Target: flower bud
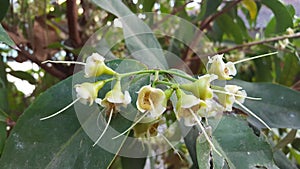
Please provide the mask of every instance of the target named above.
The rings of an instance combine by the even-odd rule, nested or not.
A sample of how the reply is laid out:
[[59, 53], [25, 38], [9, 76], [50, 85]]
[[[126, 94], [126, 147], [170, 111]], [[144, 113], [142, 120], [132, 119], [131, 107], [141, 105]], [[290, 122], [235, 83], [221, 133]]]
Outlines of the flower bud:
[[99, 76], [103, 74], [112, 75], [116, 74], [116, 72], [110, 68], [105, 65], [104, 60], [105, 60], [104, 57], [103, 57], [97, 53], [94, 53], [86, 59], [85, 72], [85, 77], [94, 77]]
[[105, 107], [110, 110], [108, 111], [109, 113], [111, 109], [115, 109], [119, 110], [119, 106], [123, 106], [125, 107], [131, 102], [131, 98], [128, 91], [125, 91], [123, 95], [121, 88], [121, 84], [119, 80], [118, 80], [111, 91], [107, 92], [104, 99], [96, 99], [96, 103], [100, 104], [101, 106]]
[[80, 100], [83, 104], [87, 104], [87, 102], [89, 102], [91, 106], [96, 98], [97, 98], [98, 92], [104, 85], [106, 83], [103, 81], [97, 81], [99, 82], [91, 83], [86, 82], [81, 84], [77, 84], [74, 86], [77, 93], [77, 98], [80, 98]]
[[216, 79], [217, 77], [214, 75], [207, 74], [199, 77], [198, 76], [198, 80], [195, 81], [195, 82], [187, 84], [184, 84], [180, 85], [180, 89], [181, 88], [188, 91], [192, 92], [194, 95], [202, 100], [204, 100], [209, 99], [213, 97], [213, 93], [210, 87], [210, 82]]

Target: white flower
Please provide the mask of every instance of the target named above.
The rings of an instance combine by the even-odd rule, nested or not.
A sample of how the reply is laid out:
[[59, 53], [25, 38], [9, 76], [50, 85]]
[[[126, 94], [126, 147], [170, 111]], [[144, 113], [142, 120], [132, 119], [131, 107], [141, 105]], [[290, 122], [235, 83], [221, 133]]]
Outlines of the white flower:
[[214, 117], [223, 112], [224, 110], [223, 106], [216, 102], [216, 101], [212, 99], [208, 99], [205, 101], [205, 105], [201, 107], [199, 111], [198, 110], [198, 114], [202, 117], [206, 117], [206, 118], [210, 117]]
[[[141, 119], [141, 123], [136, 124], [133, 128], [134, 134], [135, 137], [138, 138], [150, 138], [148, 137], [156, 136], [158, 133], [157, 129], [160, 123], [161, 119], [154, 118], [150, 117], [144, 117], [142, 121]], [[146, 121], [148, 122], [145, 122]]]
[[226, 111], [232, 111], [232, 105], [233, 105], [235, 101], [237, 101], [241, 103], [243, 103], [245, 99], [246, 96], [247, 98], [247, 92], [246, 94], [245, 90], [241, 90], [242, 88], [242, 87], [235, 85], [225, 85], [224, 89], [225, 91], [226, 92], [231, 94], [229, 94], [217, 93], [218, 99], [219, 97], [219, 102], [224, 106]]
[[219, 80], [228, 80], [232, 79], [232, 76], [235, 76], [237, 73], [236, 69], [234, 65], [234, 63], [230, 62], [224, 63], [223, 59], [223, 55], [216, 55], [210, 58], [209, 56], [208, 67], [208, 73], [217, 75]]
[[105, 58], [98, 54], [99, 53], [94, 53], [86, 59], [85, 72], [85, 77], [92, 77], [99, 76], [103, 74], [113, 75], [117, 73], [110, 68], [106, 66], [104, 62]]
[[181, 91], [182, 90], [177, 90], [176, 95], [177, 93], [178, 100], [176, 105], [176, 109], [175, 111], [178, 117], [179, 118], [183, 118], [184, 120], [184, 124], [187, 126], [192, 126], [196, 124], [197, 122], [194, 117], [192, 113], [193, 113], [197, 114], [198, 110], [203, 106], [205, 106], [205, 102], [201, 100], [193, 95], [188, 95]]
[[192, 83], [184, 84], [180, 85], [180, 89], [181, 88], [188, 91], [192, 92], [194, 95], [202, 100], [204, 100], [209, 99], [213, 97], [213, 93], [210, 87], [210, 82], [216, 79], [217, 78], [216, 75], [211, 74], [206, 74], [197, 78], [199, 79]]
[[164, 92], [160, 89], [151, 87], [149, 84], [148, 86], [144, 86], [139, 90], [138, 94], [138, 98], [136, 103], [138, 110], [144, 113], [144, 112], [149, 111], [152, 117], [157, 117], [161, 115], [166, 109], [165, 104], [164, 106], [165, 99], [166, 97]]
[[84, 103], [82, 104], [87, 104], [89, 102], [91, 106], [97, 97], [98, 93], [98, 91], [104, 86], [105, 82], [101, 81], [97, 81], [99, 82], [91, 83], [86, 82], [81, 84], [77, 84], [74, 86], [77, 93], [77, 98], [80, 98], [80, 102]]
[[125, 107], [131, 102], [131, 98], [129, 92], [127, 91], [125, 91], [123, 95], [121, 88], [121, 84], [119, 80], [118, 80], [112, 90], [108, 92], [103, 100], [98, 98], [98, 99], [95, 100], [95, 102], [108, 109], [109, 109], [108, 111], [109, 113], [111, 109], [115, 110], [119, 110], [119, 106], [123, 106]]

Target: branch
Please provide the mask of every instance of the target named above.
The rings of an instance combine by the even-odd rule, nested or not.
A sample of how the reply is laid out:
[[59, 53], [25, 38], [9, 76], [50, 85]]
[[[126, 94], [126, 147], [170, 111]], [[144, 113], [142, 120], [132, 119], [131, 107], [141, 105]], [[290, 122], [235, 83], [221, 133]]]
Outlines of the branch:
[[[200, 29], [196, 34], [194, 39], [191, 43], [185, 55], [184, 54], [185, 58], [183, 58], [185, 62], [190, 60], [193, 59], [192, 56], [194, 52], [193, 51], [193, 50], [198, 43], [201, 38], [203, 34], [203, 30], [207, 28], [211, 22], [224, 13], [228, 12], [230, 10], [240, 2], [243, 0], [235, 0], [237, 1], [233, 1], [231, 4], [224, 8], [220, 11], [210, 16], [203, 21], [202, 21], [200, 25]], [[189, 64], [191, 63], [186, 63]]]
[[55, 68], [54, 66], [48, 67], [47, 64], [43, 64], [32, 55], [21, 47], [19, 45], [19, 49], [18, 52], [19, 52], [24, 56], [41, 67], [42, 68], [47, 72], [56, 77], [60, 79], [64, 79], [68, 76], [67, 75], [60, 71]]
[[[258, 41], [251, 42], [240, 45], [239, 45], [229, 48], [218, 51], [219, 52], [203, 55], [200, 56], [202, 57], [213, 56], [217, 54], [227, 53], [231, 51], [245, 48], [249, 48], [249, 47], [266, 43], [268, 43], [281, 40], [288, 39], [299, 38], [300, 36], [300, 32], [290, 35], [286, 35], [275, 37], [270, 38]], [[197, 60], [200, 58], [198, 57], [194, 57], [190, 59], [188, 60]]]
[[235, 0], [237, 1], [233, 1], [231, 4], [224, 8], [220, 11], [208, 17], [203, 21], [201, 22], [200, 26], [200, 30], [203, 30], [207, 28], [211, 22], [224, 13], [228, 12], [230, 10], [235, 6], [243, 0]]
[[78, 23], [77, 20], [78, 16], [78, 12], [77, 7], [76, 0], [68, 0], [66, 1], [67, 5], [67, 18], [68, 22], [69, 36], [72, 42], [72, 45], [75, 47], [79, 47], [82, 43], [81, 39], [80, 38], [78, 27]]

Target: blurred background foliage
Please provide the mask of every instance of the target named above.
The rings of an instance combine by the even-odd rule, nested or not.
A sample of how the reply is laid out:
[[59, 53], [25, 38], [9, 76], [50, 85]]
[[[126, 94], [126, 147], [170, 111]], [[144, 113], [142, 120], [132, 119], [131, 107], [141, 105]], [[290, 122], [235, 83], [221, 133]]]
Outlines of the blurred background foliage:
[[[55, 64], [50, 67], [46, 64], [40, 64], [47, 59], [56, 60], [66, 60], [71, 61], [76, 60], [82, 47], [89, 37], [101, 27], [112, 25], [117, 17], [86, 0], [0, 0], [0, 19], [2, 27], [0, 27], [0, 38], [4, 43], [0, 44], [0, 153], [11, 130], [17, 122], [18, 118], [39, 94], [58, 82], [73, 74], [74, 65], [67, 65]], [[180, 17], [192, 23], [205, 33], [207, 40], [205, 44], [206, 51], [205, 56], [211, 56], [218, 53], [224, 53], [227, 61], [235, 61], [256, 55], [278, 51], [277, 56], [266, 57], [261, 59], [244, 63], [238, 65], [238, 74], [236, 78], [250, 82], [269, 82], [283, 85], [300, 92], [300, 59], [299, 55], [300, 43], [300, 1], [294, 0], [206, 0], [193, 1], [173, 0], [124, 0], [123, 2], [133, 13], [141, 13], [148, 12], [173, 14]], [[204, 73], [203, 65], [197, 56], [184, 44], [169, 37], [159, 37], [158, 39], [163, 49], [174, 53], [188, 64], [193, 73], [198, 74]], [[279, 129], [279, 138], [273, 138], [274, 143], [291, 161], [295, 165], [300, 165], [300, 137], [299, 132], [287, 128]], [[117, 56], [123, 58], [126, 47], [125, 42], [120, 42], [110, 50]], [[188, 33], [184, 26], [175, 29], [175, 31]], [[178, 168], [186, 164], [178, 164]], [[175, 157], [166, 157], [167, 160]], [[198, 37], [189, 37], [193, 39]], [[10, 36], [6, 36], [5, 32]]]

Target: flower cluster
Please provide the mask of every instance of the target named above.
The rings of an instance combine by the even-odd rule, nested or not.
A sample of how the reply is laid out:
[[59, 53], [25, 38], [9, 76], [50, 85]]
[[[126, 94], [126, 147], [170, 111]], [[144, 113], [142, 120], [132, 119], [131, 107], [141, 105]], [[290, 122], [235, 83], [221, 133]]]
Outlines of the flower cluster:
[[[237, 73], [235, 66], [236, 63], [240, 63], [241, 61], [224, 63], [223, 59], [223, 55], [217, 55], [210, 57], [207, 66], [208, 69], [207, 74], [194, 78], [186, 74], [170, 70], [144, 70], [122, 74], [114, 71], [105, 64], [105, 60], [101, 55], [94, 53], [86, 59], [86, 63], [80, 63], [85, 66], [84, 69], [85, 77], [97, 77], [103, 75], [112, 75], [108, 79], [97, 81], [93, 83], [85, 82], [81, 84], [76, 84], [75, 88], [77, 95], [77, 100], [72, 103], [73, 104], [78, 100], [82, 103], [91, 105], [95, 103], [107, 110], [107, 115], [109, 118], [108, 126], [113, 114], [119, 112], [121, 107], [126, 108], [132, 101], [129, 91], [122, 91], [122, 87], [121, 82], [122, 78], [138, 74], [147, 74], [155, 76], [150, 84], [141, 87], [137, 92], [137, 99], [135, 105], [141, 116], [133, 125], [124, 132], [114, 138], [116, 138], [133, 129], [135, 137], [147, 137], [157, 135], [157, 128], [160, 124], [166, 110], [173, 111], [168, 109], [168, 105], [172, 104], [174, 108], [173, 110], [178, 120], [182, 120], [186, 126], [200, 125], [199, 126], [213, 149], [217, 152], [205, 130], [201, 123], [202, 118], [206, 118], [213, 117], [225, 111], [231, 111], [234, 103], [242, 104], [247, 96], [246, 92], [240, 86], [234, 85], [216, 86], [211, 83], [216, 80], [231, 80]], [[98, 93], [108, 81], [114, 84], [112, 89], [106, 93], [105, 98], [98, 98]], [[174, 83], [171, 77], [165, 75], [168, 74], [189, 80], [191, 82], [182, 84]], [[107, 126], [101, 135], [98, 139], [95, 144], [100, 140], [107, 128]], [[53, 115], [43, 118], [43, 120], [53, 116], [61, 112], [61, 110]], [[165, 87], [155, 87], [162, 84]], [[170, 99], [173, 95], [175, 99]]]

